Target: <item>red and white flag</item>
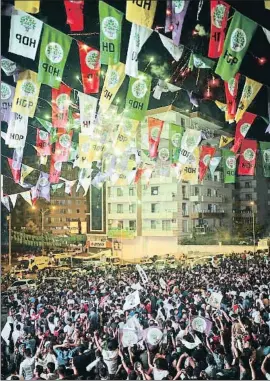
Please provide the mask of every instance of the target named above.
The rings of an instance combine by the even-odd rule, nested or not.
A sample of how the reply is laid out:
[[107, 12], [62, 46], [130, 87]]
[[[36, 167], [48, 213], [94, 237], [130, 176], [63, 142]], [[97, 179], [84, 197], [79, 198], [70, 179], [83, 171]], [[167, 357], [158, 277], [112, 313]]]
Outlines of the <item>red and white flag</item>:
[[88, 46], [82, 42], [78, 42], [80, 60], [82, 81], [84, 93], [89, 94], [99, 93], [99, 89], [100, 55], [100, 51], [94, 48]]

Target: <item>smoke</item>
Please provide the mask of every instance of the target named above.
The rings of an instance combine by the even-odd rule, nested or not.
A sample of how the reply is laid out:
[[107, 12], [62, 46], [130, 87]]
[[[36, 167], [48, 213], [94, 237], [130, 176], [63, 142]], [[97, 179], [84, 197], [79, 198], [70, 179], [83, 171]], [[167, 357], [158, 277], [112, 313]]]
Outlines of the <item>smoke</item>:
[[150, 72], [151, 74], [156, 76], [159, 78], [164, 79], [168, 77], [170, 77], [170, 72], [168, 63], [165, 63], [161, 65], [157, 65], [152, 63], [150, 66]]

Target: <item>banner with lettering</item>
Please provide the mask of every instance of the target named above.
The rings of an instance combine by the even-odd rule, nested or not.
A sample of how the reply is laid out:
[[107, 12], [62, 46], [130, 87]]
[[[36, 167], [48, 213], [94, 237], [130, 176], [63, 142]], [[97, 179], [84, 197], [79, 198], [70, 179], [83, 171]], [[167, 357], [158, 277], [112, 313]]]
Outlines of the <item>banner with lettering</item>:
[[131, 136], [127, 134], [122, 126], [121, 126], [119, 130], [119, 132], [116, 139], [114, 143], [114, 152], [116, 156], [119, 156], [123, 154], [129, 147]]
[[264, 177], [270, 177], [270, 142], [259, 142], [260, 149], [262, 160]]
[[92, 163], [90, 159], [90, 151], [92, 138], [87, 134], [80, 133], [79, 136], [78, 157], [79, 155], [79, 168], [91, 168]]
[[78, 42], [80, 60], [81, 72], [83, 86], [83, 90], [85, 94], [95, 94], [99, 92], [100, 65], [100, 52], [96, 49], [88, 46], [82, 42]]
[[16, 113], [11, 113], [11, 115], [8, 126], [6, 143], [9, 147], [10, 148], [23, 148], [25, 145], [26, 138], [28, 129], [28, 117], [26, 116], [20, 115]]
[[156, 158], [158, 154], [158, 148], [160, 140], [161, 133], [163, 128], [164, 122], [155, 118], [149, 117], [148, 118], [148, 132], [149, 152], [149, 156], [152, 158]]
[[220, 163], [221, 159], [221, 157], [215, 156], [217, 157], [212, 157], [209, 164], [209, 173], [210, 171], [212, 181], [214, 181], [214, 174], [217, 168]]
[[237, 73], [235, 76], [224, 82], [226, 99], [227, 105], [227, 111], [230, 119], [234, 119], [235, 117], [237, 106], [236, 102], [238, 90], [238, 86], [240, 77], [240, 73]]
[[256, 115], [248, 112], [245, 112], [242, 118], [237, 124], [235, 134], [235, 138], [233, 147], [231, 149], [232, 152], [237, 153], [240, 147], [242, 142], [250, 128], [256, 117]]
[[167, 0], [167, 10], [166, 14], [165, 33], [172, 31], [172, 36], [174, 44], [177, 46], [179, 45], [182, 29], [185, 17], [189, 3], [190, 0], [179, 0], [175, 1], [171, 0]]
[[64, 0], [64, 2], [67, 18], [66, 22], [70, 27], [71, 32], [82, 31], [84, 30], [84, 16], [83, 12], [84, 6], [84, 0], [75, 0], [77, 1], [71, 0]]
[[137, 78], [138, 74], [138, 55], [141, 51], [142, 47], [147, 40], [149, 38], [153, 31], [152, 29], [149, 29], [139, 25], [132, 23], [131, 33], [130, 34], [129, 43], [126, 60], [126, 64], [125, 71], [126, 75]]
[[50, 136], [48, 132], [43, 130], [37, 129], [36, 142], [36, 147], [40, 149], [37, 152], [38, 156], [42, 155], [43, 156], [47, 156], [51, 155], [51, 151]]
[[25, 12], [34, 14], [39, 13], [40, 7], [40, 0], [26, 0], [28, 1], [15, 0], [14, 4], [15, 8], [21, 10]]
[[210, 39], [209, 44], [208, 57], [213, 58], [219, 58], [222, 52], [225, 36], [226, 29], [228, 18], [230, 7], [228, 4], [220, 0], [212, 0], [210, 3], [211, 11], [211, 26]]
[[16, 161], [10, 158], [8, 158], [8, 161], [10, 169], [12, 173], [13, 179], [15, 183], [19, 183], [20, 181], [20, 174], [21, 162]]
[[102, 91], [100, 98], [99, 106], [101, 110], [101, 112], [103, 112], [107, 111], [115, 97], [125, 78], [125, 65], [120, 62], [114, 65], [109, 65], [108, 68], [105, 79]]
[[125, 107], [127, 112], [125, 116], [131, 119], [142, 121], [143, 120], [148, 107], [149, 100], [151, 87], [151, 77], [143, 73], [139, 72], [139, 78], [137, 79], [130, 76], [128, 92], [126, 98], [126, 102]]
[[112, 65], [118, 63], [120, 59], [121, 45], [122, 25], [123, 13], [115, 8], [100, 0], [99, 3], [99, 9], [100, 31], [100, 60], [101, 64]]
[[73, 131], [72, 131], [68, 133], [59, 134], [58, 141], [56, 142], [55, 149], [55, 160], [57, 161], [66, 162], [68, 161], [71, 144], [72, 137], [73, 133]]
[[174, 163], [178, 162], [180, 152], [181, 144], [182, 137], [184, 132], [184, 128], [178, 125], [171, 123], [170, 122], [169, 129], [169, 142], [170, 162]]
[[254, 99], [261, 88], [262, 84], [251, 79], [247, 77], [245, 83], [239, 103], [235, 119], [237, 123], [243, 116], [243, 115], [251, 103]]
[[51, 158], [50, 166], [49, 179], [50, 183], [52, 183], [57, 184], [59, 181], [61, 173], [62, 165], [62, 161], [58, 161], [56, 156], [54, 154]]
[[233, 184], [235, 183], [236, 171], [236, 155], [228, 149], [224, 149], [220, 152], [222, 153], [223, 165], [224, 183], [227, 184]]
[[193, 152], [189, 155], [187, 160], [185, 164], [182, 165], [181, 170], [180, 178], [182, 181], [186, 181], [194, 185], [194, 184], [198, 184], [199, 164], [199, 160], [200, 152], [199, 147], [196, 147]]
[[35, 60], [37, 50], [42, 30], [43, 22], [36, 18], [22, 11], [13, 8], [11, 19], [11, 24], [9, 44], [9, 52], [18, 55]]
[[199, 180], [202, 181], [206, 174], [210, 161], [216, 150], [214, 147], [206, 146], [201, 146], [200, 149], [199, 169]]
[[12, 86], [3, 82], [1, 82], [1, 121], [4, 121], [8, 123], [10, 119], [12, 104], [15, 92], [15, 88]]
[[59, 88], [60, 89], [52, 89], [52, 124], [54, 128], [59, 128], [64, 130], [66, 129], [66, 125], [68, 121], [68, 112], [71, 101], [70, 100], [71, 88], [64, 84], [61, 84]]
[[215, 72], [225, 81], [229, 81], [239, 70], [242, 60], [245, 55], [258, 24], [247, 17], [236, 11], [231, 22], [228, 30], [223, 48], [222, 54], [219, 59]]
[[92, 96], [79, 92], [78, 93], [79, 98], [80, 116], [80, 120], [81, 132], [84, 134], [91, 134], [93, 129], [93, 126], [96, 114], [97, 105], [98, 99]]
[[51, 87], [58, 89], [60, 86], [67, 58], [71, 46], [72, 38], [56, 29], [53, 28], [46, 24], [44, 25], [41, 44], [40, 49], [40, 55], [38, 73], [38, 81]]
[[48, 201], [50, 201], [50, 187], [49, 174], [44, 172], [40, 172], [40, 175], [36, 185], [37, 193], [39, 198], [43, 198], [47, 200]]
[[41, 83], [37, 81], [37, 73], [29, 70], [20, 73], [18, 77], [12, 108], [12, 112], [16, 112], [22, 115], [28, 116], [32, 118], [34, 117], [39, 95]]
[[246, 139], [242, 141], [238, 170], [238, 174], [241, 175], [253, 176], [254, 175], [256, 160], [257, 142], [254, 140], [248, 140]]
[[201, 132], [200, 130], [186, 129], [183, 135], [181, 142], [181, 146], [179, 158], [179, 162], [184, 165], [187, 161], [189, 156], [199, 144], [201, 140]]
[[151, 29], [152, 27], [155, 14], [157, 5], [157, 1], [155, 0], [133, 0], [131, 1], [127, 1], [126, 4], [126, 20], [127, 20], [138, 25], [140, 25]]

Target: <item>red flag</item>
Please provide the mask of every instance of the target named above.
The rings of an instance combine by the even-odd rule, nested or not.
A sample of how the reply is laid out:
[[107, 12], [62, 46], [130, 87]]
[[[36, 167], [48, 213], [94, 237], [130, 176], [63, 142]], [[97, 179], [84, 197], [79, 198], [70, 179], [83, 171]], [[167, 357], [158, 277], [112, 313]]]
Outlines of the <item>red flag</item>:
[[230, 119], [234, 119], [236, 114], [237, 108], [236, 100], [237, 96], [240, 73], [236, 73], [235, 77], [231, 78], [228, 82], [224, 81], [225, 86], [225, 90], [227, 106], [228, 118]]
[[49, 179], [50, 183], [57, 183], [59, 182], [60, 174], [61, 174], [62, 162], [57, 160], [56, 156], [54, 154], [51, 158], [50, 168]]
[[8, 162], [12, 173], [13, 177], [15, 183], [19, 183], [20, 181], [20, 174], [21, 162], [18, 162], [10, 158], [8, 158]]
[[149, 117], [148, 120], [148, 131], [149, 151], [149, 155], [152, 159], [153, 158], [157, 157], [158, 152], [158, 148], [160, 140], [160, 137], [164, 123], [164, 121]]
[[96, 49], [88, 46], [82, 42], [78, 42], [80, 60], [81, 70], [82, 81], [83, 85], [84, 93], [88, 94], [99, 93], [99, 82], [100, 60], [100, 52]]
[[71, 88], [63, 84], [61, 84], [59, 88], [60, 89], [52, 89], [52, 121], [53, 127], [65, 129], [68, 119], [68, 111], [70, 103], [70, 100]]
[[252, 124], [256, 117], [256, 115], [248, 112], [244, 112], [242, 119], [237, 123], [235, 135], [234, 144], [232, 148], [231, 149], [232, 152], [237, 153], [241, 145], [241, 143], [245, 137]]
[[48, 132], [38, 129], [37, 130], [36, 143], [37, 151], [37, 155], [40, 156], [47, 156], [51, 155], [51, 148], [50, 139], [50, 135]]
[[83, 31], [84, 27], [84, 17], [83, 13], [84, 5], [84, 0], [76, 0], [68, 1], [70, 0], [65, 0], [64, 2], [66, 11], [67, 19], [66, 23], [69, 24], [71, 32], [78, 31]]
[[138, 182], [142, 176], [143, 172], [144, 174], [144, 169], [142, 168], [138, 168], [136, 172], [134, 183], [136, 183], [134, 184], [138, 183]]
[[211, 3], [211, 31], [209, 45], [208, 56], [211, 58], [219, 58], [222, 52], [225, 36], [226, 27], [228, 19], [229, 12], [230, 6], [226, 3], [220, 0], [211, 0], [210, 5]]
[[210, 161], [214, 154], [216, 150], [216, 148], [208, 146], [201, 146], [200, 149], [199, 168], [199, 180], [202, 181], [207, 171]]
[[256, 158], [257, 142], [254, 140], [249, 140], [245, 139], [242, 143], [239, 163], [238, 170], [238, 174], [241, 175], [253, 176], [256, 162]]
[[59, 134], [58, 139], [55, 146], [55, 161], [67, 162], [68, 160], [71, 143], [73, 132], [71, 131], [72, 132], [61, 134]]

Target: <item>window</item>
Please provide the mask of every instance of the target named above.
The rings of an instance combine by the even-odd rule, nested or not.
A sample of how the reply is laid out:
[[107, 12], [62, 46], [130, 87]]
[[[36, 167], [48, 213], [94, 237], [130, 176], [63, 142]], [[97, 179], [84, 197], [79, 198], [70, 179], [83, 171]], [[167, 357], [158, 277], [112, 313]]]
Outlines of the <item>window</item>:
[[155, 203], [152, 203], [151, 206], [151, 212], [154, 213], [158, 213], [160, 211], [159, 204]]
[[117, 227], [119, 228], [117, 229], [123, 229], [124, 225], [123, 226], [123, 221], [118, 221]]
[[132, 188], [129, 188], [129, 196], [134, 196], [135, 195], [135, 191], [134, 187], [130, 187]]
[[211, 212], [212, 210], [212, 204], [208, 204], [208, 209], [207, 207], [208, 212]]
[[107, 188], [108, 192], [108, 197], [111, 197], [111, 187], [109, 187]]
[[182, 196], [184, 199], [187, 198], [187, 187], [186, 186], [182, 186]]
[[72, 204], [72, 200], [67, 200], [67, 205], [71, 205]]
[[80, 209], [75, 210], [78, 212], [76, 213], [80, 213]]
[[70, 214], [72, 214], [72, 209], [67, 209], [67, 213]]
[[187, 216], [188, 214], [187, 208], [187, 204], [185, 203], [183, 203], [182, 206], [182, 214], [183, 216]]
[[182, 223], [182, 232], [184, 233], [188, 233], [188, 220], [183, 220]]
[[135, 204], [130, 204], [129, 207], [129, 213], [135, 213]]
[[207, 196], [210, 197], [211, 197], [211, 189], [207, 189]]
[[151, 220], [151, 229], [154, 230], [156, 229], [156, 225], [157, 225], [155, 220]]
[[80, 205], [81, 204], [81, 200], [75, 200], [76, 204], [76, 205]]
[[246, 195], [245, 193], [245, 200], [250, 201], [252, 200], [252, 195], [247, 193]]
[[214, 175], [214, 181], [217, 182], [218, 182], [218, 175]]
[[163, 220], [162, 223], [162, 230], [165, 231], [170, 231], [171, 229], [171, 221], [169, 220]]
[[109, 203], [108, 206], [108, 212], [110, 215], [111, 211], [111, 203]]
[[199, 194], [199, 189], [200, 188], [196, 187], [195, 186], [194, 191], [195, 196], [198, 196]]
[[151, 187], [151, 195], [158, 195], [159, 189], [159, 187], [157, 186], [153, 186], [155, 187]]
[[117, 204], [117, 213], [123, 213], [123, 204]]
[[186, 122], [187, 121], [183, 118], [181, 118], [180, 121], [181, 127], [185, 128]]
[[136, 221], [135, 220], [131, 220], [130, 222], [129, 220], [129, 230], [131, 230], [135, 231], [136, 229]]
[[123, 196], [123, 190], [121, 188], [117, 188], [117, 196], [119, 197]]
[[251, 188], [251, 182], [249, 181], [247, 182], [245, 182], [245, 188]]

